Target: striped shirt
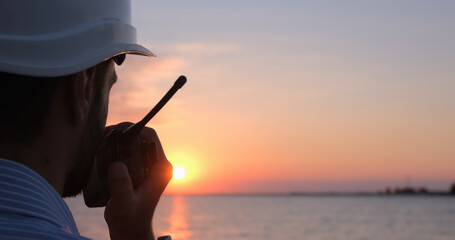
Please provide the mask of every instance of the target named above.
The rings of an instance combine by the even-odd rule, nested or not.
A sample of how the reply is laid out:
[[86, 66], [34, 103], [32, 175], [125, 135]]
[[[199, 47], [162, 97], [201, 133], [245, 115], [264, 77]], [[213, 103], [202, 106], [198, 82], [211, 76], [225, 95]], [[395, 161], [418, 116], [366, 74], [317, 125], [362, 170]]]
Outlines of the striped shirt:
[[29, 168], [18, 163], [0, 158], [0, 239], [9, 239], [13, 240], [30, 239], [41, 239], [62, 240], [66, 239], [81, 240], [87, 240], [88, 239], [80, 236], [72, 215], [68, 207], [61, 197], [49, 183], [38, 174]]

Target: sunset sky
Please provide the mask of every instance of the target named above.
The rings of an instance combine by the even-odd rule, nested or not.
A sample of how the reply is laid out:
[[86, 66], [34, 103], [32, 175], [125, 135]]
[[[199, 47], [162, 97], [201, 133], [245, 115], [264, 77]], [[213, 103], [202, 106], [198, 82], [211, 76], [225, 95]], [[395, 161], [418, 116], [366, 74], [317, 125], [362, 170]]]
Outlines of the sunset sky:
[[157, 54], [157, 58], [130, 56], [118, 70], [119, 80], [112, 90], [108, 125], [124, 121], [137, 121], [149, 111], [171, 86], [179, 75], [187, 75], [188, 82], [148, 126], [156, 129], [169, 159], [174, 165], [186, 169], [186, 178], [170, 182], [167, 193], [225, 193], [313, 191], [374, 191], [408, 185], [446, 190], [455, 180], [455, 1], [270, 1], [266, 0], [242, 1], [165, 1], [133, 0], [133, 22], [138, 30], [138, 40]]

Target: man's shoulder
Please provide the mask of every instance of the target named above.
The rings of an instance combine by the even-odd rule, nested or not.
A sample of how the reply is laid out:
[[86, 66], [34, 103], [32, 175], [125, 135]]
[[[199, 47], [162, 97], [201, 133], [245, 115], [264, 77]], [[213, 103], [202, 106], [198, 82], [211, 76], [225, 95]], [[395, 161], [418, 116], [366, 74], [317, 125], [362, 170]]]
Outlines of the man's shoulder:
[[58, 229], [55, 225], [49, 224], [44, 221], [39, 221], [39, 220], [22, 216], [4, 216], [0, 216], [0, 239], [16, 239], [14, 240], [29, 239], [66, 240], [66, 239], [77, 240], [88, 240], [88, 238], [82, 237], [77, 233], [73, 233], [68, 229]]
[[37, 173], [23, 165], [12, 161], [0, 158], [0, 239], [78, 239], [87, 239], [80, 236], [71, 214], [67, 206], [55, 190], [42, 178]]

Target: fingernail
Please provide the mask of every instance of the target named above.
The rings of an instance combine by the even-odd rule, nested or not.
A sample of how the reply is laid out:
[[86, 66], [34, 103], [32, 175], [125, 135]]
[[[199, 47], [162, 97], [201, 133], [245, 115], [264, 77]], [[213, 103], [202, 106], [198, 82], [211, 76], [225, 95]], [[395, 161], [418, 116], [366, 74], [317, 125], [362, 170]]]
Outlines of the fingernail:
[[114, 178], [122, 178], [127, 177], [128, 173], [126, 167], [123, 163], [118, 162], [114, 162], [110, 165], [109, 169], [110, 168], [109, 174]]

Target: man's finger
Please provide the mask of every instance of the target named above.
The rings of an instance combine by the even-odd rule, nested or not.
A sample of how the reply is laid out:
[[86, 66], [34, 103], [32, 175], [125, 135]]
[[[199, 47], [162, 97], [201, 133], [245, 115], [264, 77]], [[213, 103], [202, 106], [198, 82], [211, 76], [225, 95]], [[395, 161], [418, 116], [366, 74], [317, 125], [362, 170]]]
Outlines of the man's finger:
[[126, 167], [123, 163], [117, 161], [110, 164], [108, 170], [108, 186], [110, 193], [111, 197], [111, 201], [124, 206], [128, 206], [131, 204], [133, 197], [133, 189], [130, 177], [128, 171]]

